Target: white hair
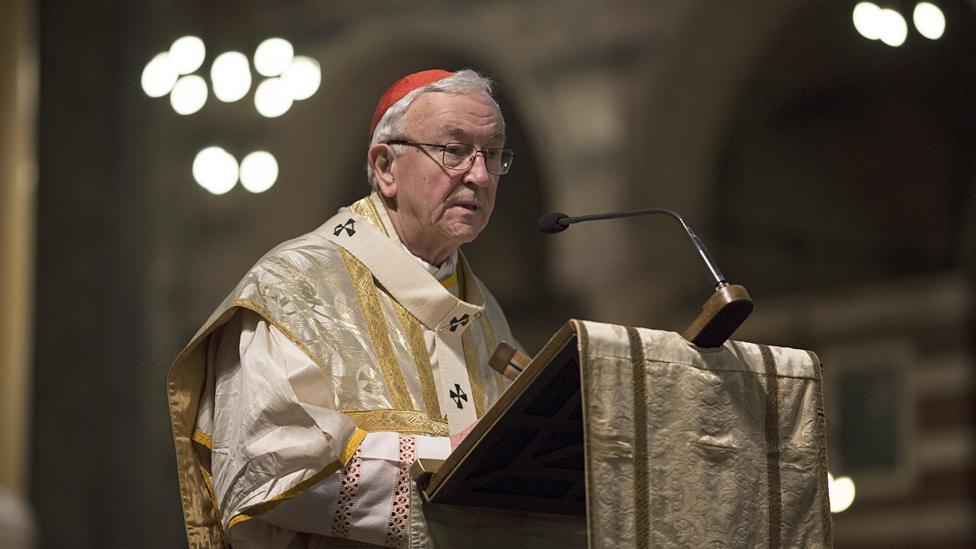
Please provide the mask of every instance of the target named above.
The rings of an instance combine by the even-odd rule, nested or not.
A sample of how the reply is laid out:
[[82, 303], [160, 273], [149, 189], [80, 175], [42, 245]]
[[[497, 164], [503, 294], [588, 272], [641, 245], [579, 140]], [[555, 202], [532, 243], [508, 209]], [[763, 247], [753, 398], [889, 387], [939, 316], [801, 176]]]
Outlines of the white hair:
[[[450, 76], [413, 90], [389, 107], [377, 124], [368, 147], [393, 139], [401, 138], [404, 131], [404, 116], [412, 103], [423, 94], [437, 92], [457, 95], [483, 93], [494, 99], [492, 95], [494, 84], [490, 79], [470, 69], [465, 69], [456, 72]], [[376, 189], [375, 175], [371, 166], [367, 160], [367, 178], [372, 188]]]

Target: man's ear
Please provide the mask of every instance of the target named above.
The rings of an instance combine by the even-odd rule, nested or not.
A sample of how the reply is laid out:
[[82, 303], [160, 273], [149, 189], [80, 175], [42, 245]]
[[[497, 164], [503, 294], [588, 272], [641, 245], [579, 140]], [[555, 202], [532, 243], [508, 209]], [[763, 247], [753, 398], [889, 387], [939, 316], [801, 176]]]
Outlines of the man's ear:
[[396, 184], [393, 173], [393, 169], [396, 158], [391, 146], [384, 144], [374, 144], [368, 151], [368, 161], [372, 169], [376, 186], [381, 195], [389, 199], [394, 199], [397, 193]]

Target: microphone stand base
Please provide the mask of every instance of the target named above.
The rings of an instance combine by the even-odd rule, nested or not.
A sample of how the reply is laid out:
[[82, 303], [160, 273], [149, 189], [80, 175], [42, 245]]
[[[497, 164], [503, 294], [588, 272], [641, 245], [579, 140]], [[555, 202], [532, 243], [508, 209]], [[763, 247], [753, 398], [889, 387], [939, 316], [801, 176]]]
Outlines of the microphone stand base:
[[753, 310], [753, 303], [749, 294], [743, 286], [733, 284], [718, 288], [702, 307], [702, 312], [682, 334], [685, 339], [701, 347], [710, 348], [720, 347], [742, 324]]

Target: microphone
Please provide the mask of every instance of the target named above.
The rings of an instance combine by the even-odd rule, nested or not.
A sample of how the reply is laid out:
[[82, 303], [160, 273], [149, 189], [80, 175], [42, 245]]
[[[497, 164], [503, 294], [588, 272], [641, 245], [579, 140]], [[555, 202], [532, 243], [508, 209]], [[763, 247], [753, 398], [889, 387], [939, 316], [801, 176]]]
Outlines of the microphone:
[[569, 216], [561, 212], [550, 212], [541, 216], [538, 221], [538, 227], [541, 232], [548, 234], [553, 234], [564, 231], [568, 228], [569, 222], [563, 223]]
[[715, 293], [704, 303], [702, 312], [682, 335], [688, 340], [702, 347], [717, 347], [722, 345], [745, 320], [753, 310], [753, 302], [745, 288], [736, 284], [729, 284], [711, 257], [703, 243], [681, 216], [673, 210], [657, 208], [625, 210], [571, 217], [561, 212], [552, 212], [542, 215], [538, 221], [538, 228], [542, 233], [553, 234], [564, 231], [572, 224], [586, 221], [632, 217], [644, 215], [661, 214], [674, 218], [681, 224], [692, 246], [704, 263], [715, 283]]
[[571, 217], [561, 212], [552, 212], [542, 215], [538, 221], [538, 228], [542, 233], [553, 234], [564, 231], [572, 224], [586, 221], [621, 218], [655, 214], [661, 214], [669, 216], [677, 220], [683, 228], [692, 246], [704, 262], [711, 276], [715, 281], [715, 288], [719, 289], [729, 284], [711, 257], [701, 240], [692, 230], [680, 214], [670, 209], [650, 208], [648, 209], [626, 210]]

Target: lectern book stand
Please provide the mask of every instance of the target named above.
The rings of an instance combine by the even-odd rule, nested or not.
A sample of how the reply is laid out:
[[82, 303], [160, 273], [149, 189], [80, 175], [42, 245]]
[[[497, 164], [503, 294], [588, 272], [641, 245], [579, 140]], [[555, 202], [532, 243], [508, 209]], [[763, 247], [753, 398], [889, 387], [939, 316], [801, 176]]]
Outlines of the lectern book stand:
[[[583, 515], [585, 511], [583, 432], [578, 351], [572, 324], [565, 324], [490, 409], [458, 447], [423, 483], [423, 497], [430, 502], [530, 511], [544, 511], [563, 514]], [[417, 469], [426, 467], [429, 473], [433, 465], [422, 461]]]

